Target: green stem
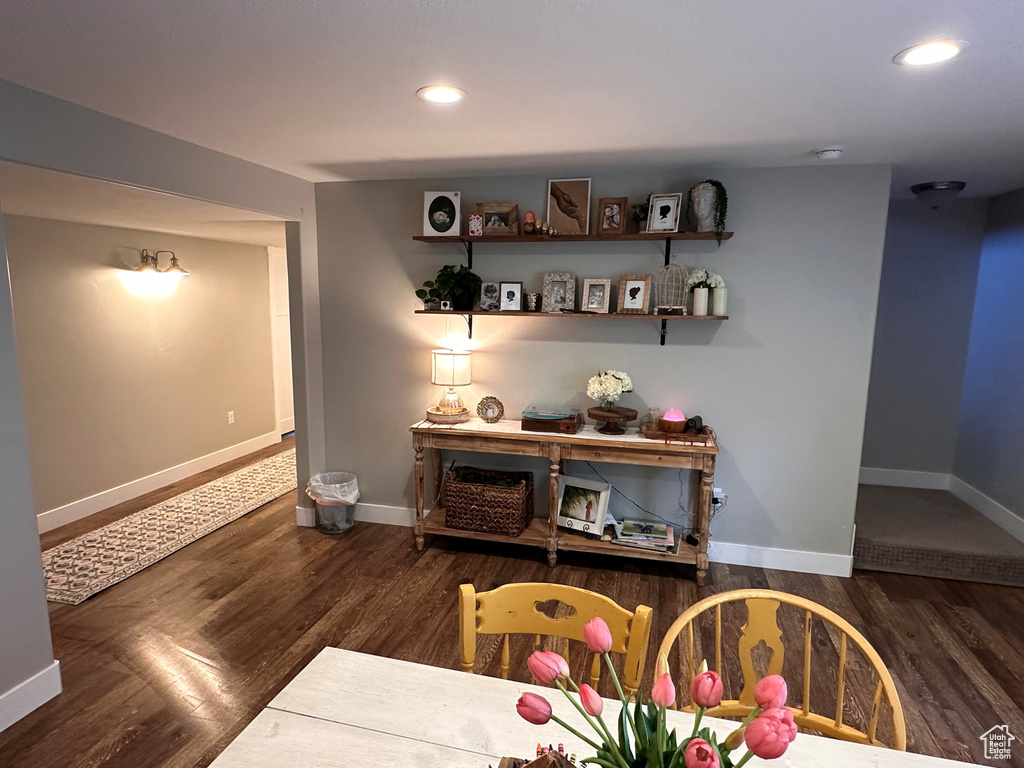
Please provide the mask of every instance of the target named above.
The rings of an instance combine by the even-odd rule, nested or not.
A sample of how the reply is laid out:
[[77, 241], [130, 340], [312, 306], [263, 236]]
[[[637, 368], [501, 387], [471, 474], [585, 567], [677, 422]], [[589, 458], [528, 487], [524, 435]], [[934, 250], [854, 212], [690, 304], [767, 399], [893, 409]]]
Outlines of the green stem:
[[748, 749], [744, 756], [736, 763], [734, 764], [734, 768], [741, 768], [753, 755], [752, 751]]
[[704, 707], [697, 707], [694, 725], [691, 734], [691, 738], [696, 736], [700, 724], [704, 713]]
[[755, 706], [745, 719], [742, 722], [740, 727], [746, 726], [758, 715], [763, 711], [759, 706], [755, 705]]
[[612, 663], [609, 652], [604, 652], [603, 657], [608, 668], [621, 701], [626, 713], [626, 718], [634, 737], [635, 743], [639, 746], [639, 738], [636, 727], [632, 717], [629, 712], [628, 699], [625, 695]]
[[600, 750], [603, 748], [590, 739], [582, 734], [574, 728], [566, 723], [556, 716], [552, 714], [551, 719], [558, 724], [584, 741], [596, 750]]
[[665, 708], [659, 708], [656, 728], [658, 743], [657, 756], [658, 754], [658, 765], [663, 766], [663, 760], [665, 745], [664, 739], [665, 735]]
[[[559, 680], [555, 680], [555, 684], [570, 701], [588, 723], [603, 739], [607, 739], [613, 753], [622, 766], [622, 768], [629, 768], [625, 760], [619, 751], [618, 746], [605, 725], [604, 734], [595, 722], [578, 701], [572, 697]], [[600, 725], [604, 726], [603, 720]]]

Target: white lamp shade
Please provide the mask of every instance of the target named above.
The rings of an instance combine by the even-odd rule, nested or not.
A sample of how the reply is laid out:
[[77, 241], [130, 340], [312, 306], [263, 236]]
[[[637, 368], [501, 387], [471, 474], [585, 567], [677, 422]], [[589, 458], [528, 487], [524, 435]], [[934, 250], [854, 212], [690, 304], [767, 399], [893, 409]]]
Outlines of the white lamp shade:
[[432, 353], [432, 384], [442, 386], [466, 386], [471, 384], [471, 352], [448, 349], [434, 349]]

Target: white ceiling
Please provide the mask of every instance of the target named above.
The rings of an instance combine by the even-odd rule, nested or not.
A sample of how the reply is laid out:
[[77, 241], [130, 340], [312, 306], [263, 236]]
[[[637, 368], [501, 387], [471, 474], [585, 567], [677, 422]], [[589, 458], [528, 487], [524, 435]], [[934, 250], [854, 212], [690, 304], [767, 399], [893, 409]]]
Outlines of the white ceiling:
[[0, 210], [5, 214], [166, 233], [261, 246], [285, 247], [284, 223], [280, 219], [267, 215], [119, 184], [7, 162], [0, 162]]
[[[511, 172], [581, 173], [666, 163], [781, 166], [815, 162], [811, 150], [835, 144], [847, 147], [842, 163], [893, 163], [895, 194], [917, 181], [965, 179], [968, 195], [987, 195], [1024, 185], [1024, 11], [1019, 0], [728, 0], [516, 0], [175, 0], [5, 0], [0, 8], [0, 77], [208, 147], [313, 180], [383, 178]], [[897, 67], [890, 58], [908, 45], [938, 37], [963, 38], [969, 45], [958, 60], [924, 69]], [[422, 84], [451, 83], [469, 92], [464, 103], [446, 108], [425, 104], [413, 95]]]

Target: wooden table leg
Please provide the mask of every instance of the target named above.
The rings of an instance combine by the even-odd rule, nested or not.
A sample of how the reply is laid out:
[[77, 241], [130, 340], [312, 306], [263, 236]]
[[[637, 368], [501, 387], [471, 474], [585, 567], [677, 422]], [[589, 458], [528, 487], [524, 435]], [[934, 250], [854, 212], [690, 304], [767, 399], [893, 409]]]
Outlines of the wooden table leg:
[[422, 552], [424, 545], [424, 528], [423, 524], [424, 512], [424, 471], [423, 462], [424, 450], [421, 435], [413, 434], [413, 443], [415, 459], [414, 468], [414, 480], [416, 515], [416, 521], [414, 527], [414, 534], [417, 550]]
[[704, 459], [704, 464], [700, 474], [701, 480], [700, 499], [698, 513], [698, 542], [696, 582], [698, 586], [704, 586], [709, 563], [707, 554], [713, 490], [713, 484], [716, 458], [708, 454]]
[[549, 474], [549, 532], [547, 546], [547, 554], [549, 566], [554, 567], [557, 561], [557, 519], [558, 497], [558, 480], [561, 464], [561, 447], [557, 444], [551, 444], [549, 451], [549, 459], [550, 463]]

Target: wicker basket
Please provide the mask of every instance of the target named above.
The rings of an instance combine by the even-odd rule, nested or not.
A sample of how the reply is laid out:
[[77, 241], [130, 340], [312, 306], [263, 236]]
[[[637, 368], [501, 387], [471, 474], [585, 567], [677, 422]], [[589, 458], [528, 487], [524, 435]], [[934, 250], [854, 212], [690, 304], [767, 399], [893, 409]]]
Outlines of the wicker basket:
[[[520, 536], [532, 520], [534, 510], [533, 475], [529, 472], [513, 472], [488, 470], [469, 467], [457, 467], [446, 472], [443, 503], [446, 510], [445, 523], [448, 528], [511, 536]], [[493, 485], [486, 481], [511, 481], [511, 485]]]

